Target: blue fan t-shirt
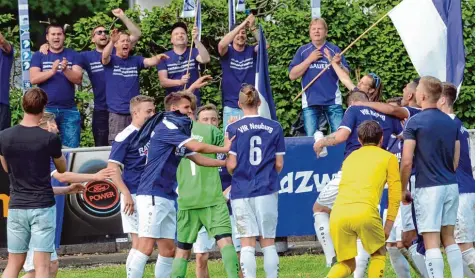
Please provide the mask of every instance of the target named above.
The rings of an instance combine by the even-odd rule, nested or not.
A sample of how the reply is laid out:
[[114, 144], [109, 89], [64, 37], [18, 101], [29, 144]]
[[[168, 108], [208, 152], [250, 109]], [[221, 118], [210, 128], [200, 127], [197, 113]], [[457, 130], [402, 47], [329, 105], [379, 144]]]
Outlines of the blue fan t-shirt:
[[87, 73], [91, 83], [94, 96], [94, 110], [107, 110], [106, 97], [106, 80], [105, 75], [104, 68], [101, 61], [102, 57], [102, 53], [95, 50], [89, 51], [84, 51], [80, 53], [82, 60], [82, 67]]
[[131, 124], [118, 134], [112, 144], [111, 152], [109, 157], [109, 161], [120, 165], [123, 169], [122, 177], [131, 194], [135, 194], [139, 185], [141, 177], [144, 167], [148, 150], [148, 144], [134, 151], [131, 146], [131, 142], [139, 130], [139, 129]]
[[470, 139], [469, 134], [460, 119], [453, 114], [448, 115], [453, 119], [455, 123], [459, 128], [460, 154], [459, 162], [458, 167], [456, 171], [456, 176], [459, 188], [459, 194], [468, 193], [475, 193], [475, 180], [473, 176], [471, 161], [470, 156], [470, 148], [469, 150], [470, 143]]
[[12, 46], [10, 53], [6, 53], [2, 50], [0, 48], [0, 104], [9, 105], [9, 100], [10, 80], [10, 76], [14, 58], [14, 51]]
[[[176, 189], [177, 185], [176, 172], [181, 159], [184, 157], [194, 154], [185, 148], [184, 144], [192, 140], [191, 134], [187, 135], [182, 128], [168, 120], [166, 115], [162, 121], [156, 126], [151, 136], [146, 162], [137, 193], [137, 195], [146, 195], [157, 196], [174, 201], [177, 197]], [[189, 130], [191, 131], [191, 126]]]
[[111, 59], [107, 65], [104, 65], [106, 81], [106, 98], [108, 110], [113, 113], [126, 115], [130, 114], [130, 100], [134, 97], [140, 94], [139, 73], [144, 67], [144, 58], [141, 56], [129, 56], [124, 59], [112, 54]]
[[448, 115], [436, 108], [430, 108], [424, 110], [410, 118], [406, 124], [403, 134], [405, 140], [415, 140], [416, 144], [414, 154], [414, 161], [416, 172], [416, 188], [437, 186], [453, 184], [457, 183], [456, 176], [453, 163], [455, 147], [455, 143], [459, 138], [459, 127]]
[[[62, 71], [58, 69], [56, 74], [44, 82], [37, 85], [47, 93], [48, 99], [47, 107], [50, 108], [69, 109], [75, 107], [75, 87], [73, 83], [69, 81]], [[31, 68], [36, 67], [40, 68], [42, 72], [51, 71], [54, 61], [58, 60], [62, 61], [64, 56], [68, 61], [68, 68], [71, 69], [74, 65], [81, 66], [81, 56], [75, 51], [65, 47], [60, 53], [54, 53], [50, 51], [45, 55], [38, 51], [33, 54], [31, 61]]]
[[220, 57], [220, 61], [223, 74], [222, 75], [222, 82], [221, 86], [223, 106], [234, 108], [238, 108], [239, 93], [243, 84], [248, 84], [255, 85], [256, 67], [256, 61], [257, 57], [254, 46], [246, 45], [244, 50], [240, 52], [234, 49], [230, 43], [227, 53], [224, 56]]
[[279, 191], [280, 187], [278, 174], [275, 168], [276, 156], [285, 154], [285, 147], [284, 134], [281, 126], [278, 122], [259, 116], [246, 116], [241, 119], [227, 126], [226, 130], [230, 138], [236, 136], [232, 143], [229, 153], [236, 156], [237, 164], [232, 177], [232, 186], [230, 194], [231, 199], [249, 198], [254, 197], [268, 195]]
[[[331, 66], [325, 73], [308, 88], [302, 96], [302, 108], [306, 108], [310, 106], [321, 105], [327, 105], [342, 104], [342, 95], [339, 88], [339, 79], [333, 68]], [[301, 82], [302, 88], [308, 85], [330, 62], [323, 56], [322, 58], [312, 63], [301, 78]], [[289, 72], [294, 67], [300, 64], [309, 57], [310, 54], [316, 49], [315, 45], [311, 42], [299, 48], [289, 66]], [[332, 55], [342, 52], [336, 45], [326, 41], [320, 50], [323, 55], [324, 53], [324, 48], [329, 49]], [[350, 69], [344, 56], [342, 56], [342, 64], [348, 69]]]
[[[157, 67], [158, 71], [166, 70], [169, 79], [180, 80], [185, 73], [186, 75], [188, 62], [190, 55], [190, 48], [187, 48], [182, 55], [175, 53], [173, 49], [164, 53], [170, 58], [165, 60], [161, 60]], [[199, 64], [196, 59], [199, 54], [197, 49], [193, 47], [190, 61], [189, 72], [190, 76], [189, 80], [187, 84], [187, 88], [199, 78]], [[175, 87], [171, 87], [165, 88], [167, 95], [171, 93], [183, 90], [185, 86], [177, 86]], [[200, 106], [200, 92], [198, 89], [194, 91], [194, 94], [197, 98], [197, 107]]]
[[349, 130], [351, 133], [346, 142], [344, 155], [344, 159], [354, 151], [360, 148], [361, 144], [358, 140], [358, 126], [366, 120], [373, 120], [379, 123], [383, 130], [383, 137], [382, 148], [387, 149], [388, 144], [391, 134], [399, 135], [402, 131], [402, 126], [399, 120], [391, 116], [386, 115], [364, 106], [350, 106], [345, 112], [339, 129], [343, 128]]

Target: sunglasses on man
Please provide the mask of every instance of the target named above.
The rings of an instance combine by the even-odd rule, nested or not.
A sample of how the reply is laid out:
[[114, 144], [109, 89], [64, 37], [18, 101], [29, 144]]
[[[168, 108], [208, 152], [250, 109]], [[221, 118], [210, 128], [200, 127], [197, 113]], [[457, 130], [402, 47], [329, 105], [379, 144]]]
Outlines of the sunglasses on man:
[[95, 31], [95, 34], [98, 35], [103, 35], [101, 34], [108, 35], [109, 33], [109, 31], [107, 30], [99, 30]]

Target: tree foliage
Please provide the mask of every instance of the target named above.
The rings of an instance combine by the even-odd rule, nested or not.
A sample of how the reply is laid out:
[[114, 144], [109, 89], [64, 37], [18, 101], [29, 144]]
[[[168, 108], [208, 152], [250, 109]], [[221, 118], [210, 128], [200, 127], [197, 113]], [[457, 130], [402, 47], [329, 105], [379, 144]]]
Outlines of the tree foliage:
[[[301, 109], [301, 100], [294, 102], [290, 101], [301, 89], [300, 82], [288, 80], [288, 66], [294, 54], [300, 46], [309, 42], [308, 29], [310, 18], [309, 0], [281, 0], [281, 5], [273, 10], [271, 19], [267, 21], [260, 17], [259, 22], [263, 26], [269, 47], [269, 69], [272, 88], [279, 120], [287, 132]], [[398, 34], [390, 19], [386, 18], [345, 54], [352, 69], [351, 77], [357, 83], [360, 77], [369, 72], [375, 72], [380, 76], [384, 85], [384, 98], [400, 96], [404, 86], [417, 75]], [[343, 49], [388, 11], [401, 1], [395, 0], [322, 0], [322, 15], [327, 21], [329, 28], [328, 40]], [[221, 71], [217, 46], [219, 41], [228, 30], [227, 0], [202, 0], [202, 41], [211, 54], [211, 62], [203, 67], [204, 73], [214, 76], [212, 84], [202, 90], [202, 102], [211, 102], [221, 107]], [[140, 12], [137, 8], [126, 11], [127, 15], [139, 23], [143, 35], [134, 50], [135, 54], [148, 57], [171, 49], [170, 36], [170, 26], [179, 19], [183, 0], [174, 0], [169, 6], [161, 8], [156, 7], [151, 11]], [[475, 16], [474, 18], [474, 0], [463, 0], [463, 25], [466, 56], [466, 66], [463, 84], [455, 109], [467, 128], [474, 128], [474, 95], [475, 89], [474, 62], [475, 58], [474, 35]], [[109, 27], [114, 22], [109, 9], [117, 7], [121, 0], [106, 1], [106, 10], [97, 12], [91, 17], [79, 19], [73, 26], [73, 34], [68, 36], [67, 45], [79, 51], [93, 48], [90, 39], [91, 29], [99, 24]], [[154, 97], [160, 109], [166, 92], [160, 87], [156, 69], [148, 69], [141, 72], [141, 93]], [[90, 88], [87, 81], [77, 97], [83, 115], [88, 116], [88, 105], [92, 98], [92, 94], [87, 92]], [[84, 134], [82, 146], [91, 144], [91, 137]], [[243, 20], [245, 15], [238, 12], [237, 21]], [[122, 23], [118, 20], [114, 27], [123, 28]], [[185, 20], [191, 29], [193, 20]], [[91, 119], [87, 118], [85, 126], [89, 125]], [[342, 91], [346, 92], [345, 88], [341, 86]], [[0, 22], [5, 16], [0, 16]]]

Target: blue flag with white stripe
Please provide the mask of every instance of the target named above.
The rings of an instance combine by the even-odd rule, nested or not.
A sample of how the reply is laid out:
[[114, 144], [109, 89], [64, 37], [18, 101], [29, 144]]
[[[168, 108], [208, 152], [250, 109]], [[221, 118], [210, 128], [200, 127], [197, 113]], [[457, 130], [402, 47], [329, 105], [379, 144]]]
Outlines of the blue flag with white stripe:
[[235, 19], [236, 14], [235, 7], [235, 0], [228, 0], [228, 18], [229, 32], [232, 31], [233, 27], [234, 27], [236, 18]]
[[461, 0], [404, 0], [390, 11], [389, 15], [401, 38], [409, 56], [416, 70], [420, 76], [431, 75], [443, 81], [450, 82], [459, 88], [462, 83], [465, 64], [465, 55], [463, 39]]
[[242, 12], [246, 11], [245, 0], [238, 0], [237, 6], [236, 7], [236, 11], [241, 12]]
[[201, 41], [202, 26], [201, 13], [201, 4], [200, 0], [197, 0], [196, 9], [197, 7], [196, 18], [196, 24], [198, 31], [198, 40]]
[[194, 0], [184, 0], [183, 9], [181, 15], [182, 18], [188, 18], [195, 17], [195, 4]]
[[273, 120], [277, 120], [274, 101], [270, 84], [269, 72], [268, 65], [268, 58], [266, 38], [265, 38], [262, 27], [263, 26], [259, 25], [259, 41], [256, 68], [255, 86], [258, 91], [261, 102], [259, 109], [259, 115]]
[[320, 18], [321, 16], [321, 0], [311, 0], [311, 13], [312, 19]]

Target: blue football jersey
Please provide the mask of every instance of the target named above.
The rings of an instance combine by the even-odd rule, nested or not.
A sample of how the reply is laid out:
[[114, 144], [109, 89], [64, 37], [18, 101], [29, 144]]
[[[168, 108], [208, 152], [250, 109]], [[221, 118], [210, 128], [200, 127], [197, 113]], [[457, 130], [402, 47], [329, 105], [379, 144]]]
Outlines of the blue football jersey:
[[131, 124], [117, 135], [112, 145], [109, 161], [120, 165], [123, 169], [122, 178], [125, 184], [128, 188], [131, 194], [135, 194], [137, 190], [144, 167], [149, 144], [134, 150], [131, 145], [131, 141], [137, 133], [139, 129]]
[[379, 123], [383, 130], [383, 139], [382, 148], [386, 149], [391, 135], [393, 134], [397, 135], [401, 133], [403, 128], [400, 122], [397, 118], [380, 113], [370, 108], [363, 106], [350, 106], [345, 113], [339, 129], [348, 129], [351, 133], [347, 140], [344, 155], [344, 159], [354, 151], [362, 147], [358, 140], [358, 134], [357, 129], [360, 124], [368, 120], [373, 120]]
[[399, 164], [401, 161], [401, 155], [403, 143], [403, 141], [395, 136], [396, 135], [391, 135], [387, 147], [387, 151], [391, 152], [393, 154], [397, 157]]
[[275, 168], [276, 155], [285, 155], [285, 149], [284, 134], [281, 126], [278, 122], [259, 116], [245, 116], [245, 117], [229, 125], [226, 130], [231, 138], [235, 136], [229, 153], [237, 157], [237, 165], [232, 177], [232, 186], [230, 194], [231, 199], [247, 198], [267, 195], [278, 191], [280, 187], [279, 183], [278, 174]]
[[475, 180], [473, 176], [471, 161], [470, 156], [470, 148], [469, 150], [470, 142], [469, 134], [463, 125], [460, 119], [454, 115], [450, 115], [459, 128], [460, 154], [459, 162], [458, 167], [456, 171], [456, 176], [459, 188], [459, 193], [475, 193]]
[[[142, 174], [138, 190], [136, 195], [146, 195], [159, 196], [171, 200], [175, 200], [177, 196], [176, 189], [177, 185], [176, 172], [181, 159], [183, 157], [194, 154], [185, 148], [184, 144], [192, 140], [190, 130], [191, 132], [190, 120], [186, 115], [180, 117], [173, 122], [169, 118], [173, 116], [167, 112], [163, 119], [155, 128], [151, 136], [150, 141], [145, 168]], [[184, 131], [184, 127], [181, 127], [180, 122], [183, 122], [183, 125], [189, 125], [185, 129], [188, 133]]]

